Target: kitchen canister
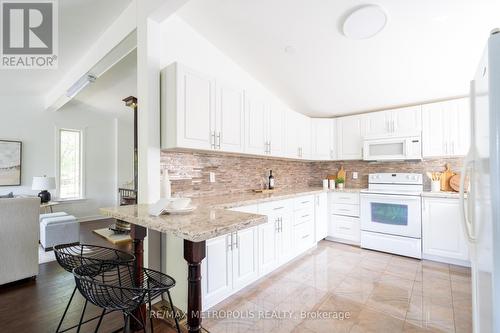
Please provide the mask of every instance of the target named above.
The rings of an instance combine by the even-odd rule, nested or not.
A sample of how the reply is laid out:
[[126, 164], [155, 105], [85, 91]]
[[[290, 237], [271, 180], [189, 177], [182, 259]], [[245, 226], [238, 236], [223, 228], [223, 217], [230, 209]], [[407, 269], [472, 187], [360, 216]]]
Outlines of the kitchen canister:
[[440, 192], [441, 187], [441, 183], [440, 180], [434, 180], [432, 181], [431, 182], [431, 192]]
[[323, 179], [323, 189], [326, 190], [329, 188], [329, 180], [327, 179]]
[[329, 189], [335, 189], [335, 181], [334, 179], [330, 179], [328, 180], [329, 184]]

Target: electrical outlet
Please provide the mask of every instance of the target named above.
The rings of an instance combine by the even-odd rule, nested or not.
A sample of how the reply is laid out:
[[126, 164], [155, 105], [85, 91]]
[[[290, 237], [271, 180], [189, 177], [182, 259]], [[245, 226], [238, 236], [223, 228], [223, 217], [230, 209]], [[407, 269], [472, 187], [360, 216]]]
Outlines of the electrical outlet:
[[214, 172], [210, 172], [209, 175], [209, 179], [210, 183], [215, 183], [215, 174]]
[[352, 175], [352, 179], [358, 179], [358, 172], [353, 172]]

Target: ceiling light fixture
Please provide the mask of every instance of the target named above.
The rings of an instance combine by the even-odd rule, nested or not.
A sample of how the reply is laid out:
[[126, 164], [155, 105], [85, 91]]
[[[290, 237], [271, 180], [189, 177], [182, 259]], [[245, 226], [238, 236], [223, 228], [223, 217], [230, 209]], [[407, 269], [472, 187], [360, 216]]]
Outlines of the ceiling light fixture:
[[348, 15], [343, 24], [343, 32], [346, 37], [353, 39], [367, 39], [372, 37], [381, 32], [387, 23], [387, 16], [384, 10], [379, 5], [365, 5], [358, 8]]

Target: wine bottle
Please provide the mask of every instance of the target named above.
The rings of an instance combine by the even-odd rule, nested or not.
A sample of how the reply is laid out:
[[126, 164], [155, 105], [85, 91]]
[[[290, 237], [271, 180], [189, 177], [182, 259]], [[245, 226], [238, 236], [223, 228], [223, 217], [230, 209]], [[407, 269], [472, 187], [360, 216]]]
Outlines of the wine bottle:
[[274, 189], [275, 184], [275, 180], [273, 174], [272, 175], [272, 170], [270, 170], [269, 180], [268, 185], [268, 189]]

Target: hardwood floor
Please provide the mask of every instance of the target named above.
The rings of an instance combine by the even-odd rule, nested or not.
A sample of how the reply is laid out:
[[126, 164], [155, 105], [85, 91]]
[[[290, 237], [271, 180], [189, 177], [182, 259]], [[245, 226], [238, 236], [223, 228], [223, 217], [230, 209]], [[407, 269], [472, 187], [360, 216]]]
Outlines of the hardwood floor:
[[[13, 333], [51, 333], [55, 332], [60, 319], [75, 285], [73, 275], [63, 270], [55, 261], [40, 265], [39, 275], [36, 280], [25, 281], [0, 287], [0, 332]], [[112, 224], [114, 220], [98, 220], [100, 221], [85, 222], [81, 224], [81, 242], [112, 247], [112, 244], [92, 233], [92, 230]], [[78, 323], [85, 300], [77, 292], [63, 324], [63, 329]], [[111, 332], [123, 326], [123, 319], [121, 313], [116, 312], [105, 316], [99, 332]], [[99, 314], [101, 310], [89, 303], [86, 313], [85, 318], [90, 318]], [[173, 331], [165, 323], [157, 322], [155, 326], [155, 332], [169, 333]], [[94, 332], [97, 320], [83, 325], [81, 332]], [[116, 247], [129, 252], [130, 244]], [[75, 329], [69, 332], [76, 332]]]

